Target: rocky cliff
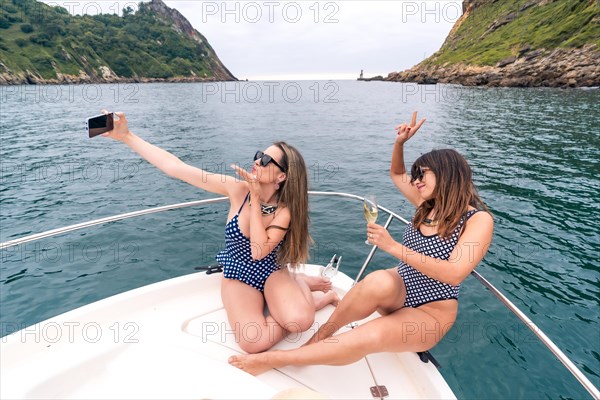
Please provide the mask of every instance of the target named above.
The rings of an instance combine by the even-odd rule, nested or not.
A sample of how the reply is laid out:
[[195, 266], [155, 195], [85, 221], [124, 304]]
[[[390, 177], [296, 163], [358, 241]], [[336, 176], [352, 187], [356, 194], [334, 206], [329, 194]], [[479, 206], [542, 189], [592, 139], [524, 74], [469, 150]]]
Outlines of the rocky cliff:
[[153, 10], [164, 22], [165, 24], [170, 25], [178, 31], [182, 35], [196, 42], [201, 47], [207, 48], [210, 54], [209, 61], [213, 71], [215, 79], [223, 81], [236, 79], [226, 67], [222, 63], [217, 56], [215, 52], [203, 35], [195, 29], [191, 24], [178, 10], [169, 8], [160, 0], [152, 0], [148, 5], [149, 9]]
[[169, 8], [160, 0], [139, 4], [137, 11], [127, 8], [121, 17], [113, 14], [87, 15], [70, 15], [65, 8], [49, 6], [35, 0], [2, 0], [0, 6], [0, 84], [92, 83], [172, 81], [183, 82], [226, 80], [237, 80], [222, 63], [206, 39], [176, 10]]
[[408, 70], [389, 74], [386, 80], [392, 81], [426, 83], [452, 83], [470, 86], [553, 87], [583, 87], [600, 86], [600, 7], [597, 0], [464, 0], [463, 5], [463, 15], [459, 18], [439, 51], [421, 63]]

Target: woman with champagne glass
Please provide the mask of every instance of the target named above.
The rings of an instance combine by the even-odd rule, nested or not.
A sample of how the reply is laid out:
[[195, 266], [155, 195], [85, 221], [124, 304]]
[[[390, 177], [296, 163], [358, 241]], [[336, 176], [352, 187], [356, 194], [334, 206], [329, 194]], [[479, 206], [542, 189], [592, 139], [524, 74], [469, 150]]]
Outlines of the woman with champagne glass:
[[[124, 114], [117, 111], [113, 130], [103, 135], [124, 143], [146, 160], [168, 175], [205, 190], [229, 197], [230, 207], [225, 232], [226, 248], [217, 255], [217, 260], [223, 265], [224, 273], [221, 288], [221, 294], [231, 327], [241, 348], [248, 353], [264, 351], [282, 339], [288, 331], [294, 332], [305, 331], [312, 326], [316, 310], [339, 300], [331, 289], [331, 282], [324, 278], [291, 273], [285, 266], [289, 264], [294, 268], [308, 259], [310, 237], [308, 231], [308, 178], [304, 160], [298, 150], [284, 142], [276, 142], [263, 151], [256, 152], [251, 170], [247, 171], [237, 166], [232, 166], [242, 179], [207, 172], [187, 164], [168, 152], [145, 141], [131, 132]], [[324, 291], [326, 295], [313, 298], [313, 291]], [[264, 316], [265, 301], [271, 315]], [[246, 338], [245, 331], [251, 331]]]
[[[410, 177], [405, 170], [403, 146], [419, 130], [425, 120], [417, 121], [416, 111], [410, 123], [398, 125], [389, 175], [399, 190], [417, 209], [404, 234], [402, 244], [394, 240], [386, 229], [374, 223], [367, 224], [368, 241], [399, 259], [398, 267], [373, 272], [351, 289], [341, 301], [329, 319], [302, 348], [286, 351], [272, 351], [254, 355], [232, 356], [229, 361], [234, 366], [256, 375], [269, 369], [290, 365], [308, 365], [312, 364], [341, 365], [352, 363], [370, 353], [383, 352], [416, 352], [429, 350], [437, 344], [453, 325], [457, 316], [459, 286], [483, 258], [491, 243], [493, 231], [493, 219], [477, 192], [472, 180], [471, 170], [465, 159], [455, 150], [434, 150], [419, 157], [412, 166]], [[347, 332], [331, 337], [341, 327], [369, 316], [376, 311], [382, 315]]]

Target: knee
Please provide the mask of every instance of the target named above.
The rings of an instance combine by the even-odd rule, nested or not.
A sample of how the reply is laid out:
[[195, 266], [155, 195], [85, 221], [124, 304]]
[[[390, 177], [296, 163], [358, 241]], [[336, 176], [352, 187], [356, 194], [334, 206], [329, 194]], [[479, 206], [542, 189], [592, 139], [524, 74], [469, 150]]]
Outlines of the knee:
[[274, 338], [265, 330], [259, 328], [258, 324], [250, 323], [244, 326], [247, 328], [235, 332], [236, 342], [241, 349], [247, 353], [252, 354], [259, 353], [267, 350], [274, 345]]
[[282, 323], [282, 327], [287, 331], [293, 333], [300, 333], [308, 330], [313, 325], [315, 317], [314, 309], [308, 310], [297, 310], [292, 314], [288, 315], [286, 319]]
[[272, 343], [268, 343], [268, 344], [261, 340], [253, 341], [249, 341], [242, 338], [238, 343], [239, 347], [244, 351], [249, 354], [254, 354], [262, 352], [269, 349], [272, 345]]
[[394, 294], [397, 290], [396, 284], [389, 271], [383, 270], [379, 270], [373, 272], [365, 277], [363, 281], [363, 289], [370, 297], [385, 298]]

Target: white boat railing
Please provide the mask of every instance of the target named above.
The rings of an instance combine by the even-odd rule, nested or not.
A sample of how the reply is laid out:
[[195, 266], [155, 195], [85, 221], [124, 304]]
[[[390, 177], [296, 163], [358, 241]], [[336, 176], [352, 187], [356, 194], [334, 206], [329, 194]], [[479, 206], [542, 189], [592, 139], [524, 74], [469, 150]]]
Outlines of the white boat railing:
[[[470, 273], [489, 290], [537, 336], [542, 342], [563, 364], [590, 394], [596, 400], [600, 400], [600, 391], [593, 384], [581, 371], [535, 323], [503, 294], [477, 271]], [[158, 207], [102, 218], [47, 231], [0, 243], [0, 250], [45, 238], [77, 230], [130, 218], [176, 209], [217, 203], [227, 201], [227, 197], [215, 198]], [[363, 201], [363, 197], [351, 194], [339, 192], [329, 192], [309, 191], [309, 195], [320, 196], [331, 196], [348, 198]], [[387, 229], [395, 218], [407, 225], [408, 221], [387, 208], [378, 205], [379, 210], [386, 212], [389, 216], [383, 226]], [[373, 246], [355, 279], [354, 284], [359, 281], [370, 262], [378, 247]]]
[[9, 241], [0, 243], [0, 250], [33, 241], [81, 229], [116, 221], [144, 215], [152, 214], [165, 211], [194, 206], [210, 204], [221, 202], [228, 200], [227, 196], [218, 198], [209, 199], [163, 206], [127, 213], [117, 215], [98, 219], [86, 222], [55, 229]]

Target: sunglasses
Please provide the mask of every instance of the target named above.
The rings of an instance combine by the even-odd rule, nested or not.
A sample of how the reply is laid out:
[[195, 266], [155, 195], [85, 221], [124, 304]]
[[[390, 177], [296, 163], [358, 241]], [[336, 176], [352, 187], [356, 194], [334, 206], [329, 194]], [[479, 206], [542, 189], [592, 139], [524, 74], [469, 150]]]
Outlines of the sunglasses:
[[260, 166], [265, 167], [270, 163], [272, 163], [278, 167], [282, 172], [286, 172], [286, 169], [284, 168], [270, 156], [261, 151], [257, 151], [254, 157], [254, 161], [261, 159], [260, 160]]
[[411, 170], [411, 183], [417, 180], [422, 181], [424, 177], [425, 172], [431, 170], [430, 168], [426, 168], [419, 166], [413, 166]]

